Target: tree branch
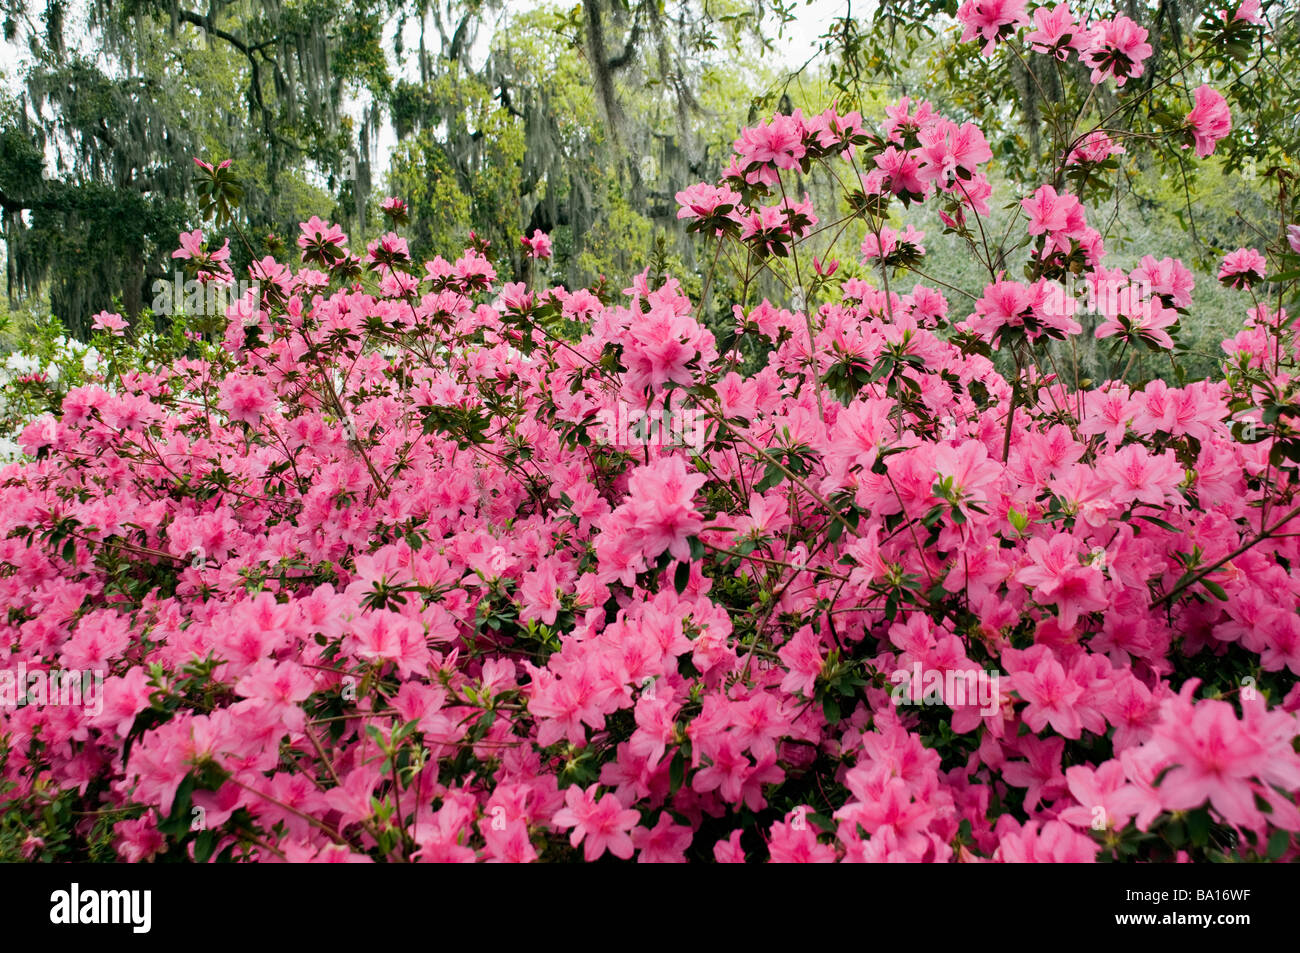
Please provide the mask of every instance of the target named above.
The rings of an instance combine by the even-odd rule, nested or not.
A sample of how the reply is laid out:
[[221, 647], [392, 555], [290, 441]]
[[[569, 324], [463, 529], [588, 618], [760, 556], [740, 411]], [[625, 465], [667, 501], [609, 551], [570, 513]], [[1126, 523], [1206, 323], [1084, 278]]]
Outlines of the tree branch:
[[188, 10], [181, 10], [176, 14], [179, 20], [197, 26], [231, 45], [245, 57], [251, 66], [250, 92], [256, 106], [262, 114], [264, 127], [269, 128], [271, 118], [262, 96], [261, 85], [261, 70], [254, 53], [259, 53], [269, 60], [262, 48], [270, 45], [269, 41], [252, 47], [236, 36], [216, 26], [210, 15], [200, 15]]

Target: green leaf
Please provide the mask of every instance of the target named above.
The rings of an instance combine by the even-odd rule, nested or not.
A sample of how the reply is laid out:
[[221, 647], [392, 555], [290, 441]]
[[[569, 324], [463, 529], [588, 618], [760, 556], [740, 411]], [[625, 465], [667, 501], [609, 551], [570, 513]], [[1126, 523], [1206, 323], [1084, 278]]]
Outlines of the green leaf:
[[670, 766], [670, 793], [675, 793], [681, 786], [684, 780], [685, 766], [685, 759], [683, 750], [679, 747], [674, 754]]
[[1028, 525], [1028, 516], [1013, 508], [1008, 510], [1008, 520], [1018, 533], [1023, 533]]
[[206, 863], [211, 856], [218, 842], [215, 831], [207, 828], [199, 834], [195, 840], [194, 857], [196, 863]]
[[1266, 856], [1269, 861], [1278, 861], [1290, 845], [1291, 835], [1287, 830], [1278, 829], [1273, 831], [1268, 840]]
[[1228, 601], [1228, 596], [1225, 590], [1218, 584], [1204, 578], [1201, 583], [1215, 598], [1221, 601]]
[[826, 833], [833, 833], [837, 831], [838, 827], [835, 821], [825, 815], [817, 813], [808, 813], [805, 818]]
[[836, 725], [841, 719], [841, 711], [838, 701], [833, 695], [827, 694], [823, 699], [823, 713], [829, 725]]
[[184, 838], [191, 824], [191, 797], [196, 785], [195, 773], [191, 771], [184, 776], [174, 796], [171, 814], [157, 825], [159, 831], [178, 839]]
[[827, 536], [828, 542], [832, 544], [836, 543], [842, 536], [844, 528], [844, 523], [839, 519], [833, 519]]
[[764, 492], [777, 484], [785, 476], [782, 472], [775, 464], [769, 463], [764, 475], [760, 481], [756, 484], [755, 489], [760, 492]]
[[690, 578], [690, 563], [684, 562], [679, 562], [675, 571], [674, 578], [674, 583], [676, 591], [679, 595], [683, 593], [689, 584]]

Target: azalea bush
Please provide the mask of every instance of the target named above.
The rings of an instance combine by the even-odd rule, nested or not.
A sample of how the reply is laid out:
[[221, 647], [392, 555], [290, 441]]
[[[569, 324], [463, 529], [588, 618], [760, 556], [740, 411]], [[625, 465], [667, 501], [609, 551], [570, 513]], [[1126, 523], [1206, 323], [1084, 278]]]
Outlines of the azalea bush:
[[[27, 459], [0, 472], [4, 670], [26, 673], [0, 717], [0, 851], [36, 859], [332, 861], [1170, 861], [1296, 859], [1300, 785], [1300, 501], [1295, 294], [1300, 242], [1285, 178], [1278, 236], [1226, 256], [1219, 278], [1240, 293], [1242, 322], [1213, 380], [1127, 379], [1136, 351], [1169, 355], [1196, 308], [1190, 271], [1155, 251], [1129, 272], [1112, 267], [1080, 193], [1097, 189], [1118, 147], [1102, 114], [1081, 107], [1051, 182], [999, 201], [1019, 206], [1014, 241], [988, 235], [990, 149], [978, 129], [905, 99], [876, 119], [837, 113], [779, 115], [741, 133], [722, 179], [680, 193], [680, 216], [712, 263], [697, 301], [673, 278], [648, 273], [579, 290], [499, 280], [490, 245], [476, 238], [457, 260], [411, 261], [400, 199], [384, 203], [393, 230], [358, 251], [339, 228], [315, 217], [301, 226], [297, 261], [257, 260], [220, 336], [168, 361], [101, 369], [20, 434]], [[1040, 8], [969, 1], [959, 13], [968, 41], [1035, 44], [1088, 71], [1102, 96], [1141, 109], [1142, 31], [1123, 19], [1081, 24], [1065, 4]], [[916, 206], [933, 207], [990, 272], [984, 294], [968, 299], [926, 272], [924, 235], [906, 221]], [[1205, 157], [1232, 128], [1226, 104], [1188, 65], [1164, 83], [1187, 85], [1188, 114], [1163, 133]], [[1072, 354], [1088, 307], [1120, 370], [1112, 380], [1082, 380]], [[231, 164], [196, 166], [205, 215], [234, 222], [241, 192]], [[32, 673], [102, 672], [98, 700], [62, 705], [25, 684]], [[209, 250], [201, 232], [186, 233], [176, 254], [202, 282], [232, 282], [227, 247]], [[793, 188], [815, 166], [843, 184], [840, 206], [817, 210]], [[721, 334], [701, 322], [719, 272], [742, 291]], [[1262, 31], [1250, 2], [1210, 26]], [[98, 320], [106, 341], [130, 330], [108, 313]], [[552, 244], [534, 232], [525, 252], [544, 259]]]

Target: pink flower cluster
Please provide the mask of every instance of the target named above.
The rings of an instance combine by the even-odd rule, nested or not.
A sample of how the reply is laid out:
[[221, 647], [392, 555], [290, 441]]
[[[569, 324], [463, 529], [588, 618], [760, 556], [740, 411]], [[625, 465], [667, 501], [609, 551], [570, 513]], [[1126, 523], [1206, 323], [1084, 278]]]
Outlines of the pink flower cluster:
[[521, 237], [521, 242], [526, 249], [530, 257], [540, 259], [548, 259], [552, 256], [553, 248], [550, 236], [539, 229], [534, 229], [532, 237]]
[[686, 220], [694, 230], [713, 235], [734, 233], [762, 257], [788, 255], [790, 246], [809, 233], [818, 220], [807, 197], [798, 204], [783, 196], [776, 205], [763, 205], [753, 201], [772, 192], [782, 172], [807, 167], [813, 161], [857, 158], [868, 169], [860, 178], [859, 202], [897, 197], [907, 203], [924, 200], [937, 192], [949, 199], [953, 215], [963, 216], [963, 207], [987, 215], [991, 188], [981, 168], [993, 155], [980, 129], [970, 123], [959, 125], [934, 113], [927, 101], [913, 105], [907, 98], [888, 110], [889, 121], [874, 136], [865, 129], [860, 113], [840, 114], [833, 109], [806, 118], [800, 109], [744, 132], [734, 145], [735, 153], [724, 171], [724, 180], [716, 186], [702, 183], [677, 193], [678, 218]]
[[[1087, 22], [1079, 20], [1067, 2], [1036, 7], [1031, 23], [1024, 0], [964, 0], [956, 15], [962, 26], [961, 43], [977, 38], [984, 40], [983, 55], [990, 55], [998, 44], [1016, 38], [1025, 27], [1033, 26], [1019, 38], [1030, 49], [1065, 62], [1074, 54], [1082, 65], [1091, 70], [1090, 79], [1095, 86], [1109, 79], [1122, 88], [1128, 80], [1141, 77], [1154, 48], [1147, 42], [1148, 31], [1124, 15]], [[1189, 141], [1201, 159], [1212, 154], [1218, 141], [1230, 134], [1232, 126], [1230, 112], [1223, 94], [1204, 84], [1194, 91], [1194, 103], [1185, 120]], [[1107, 133], [1095, 130], [1068, 152], [1067, 162], [1099, 162], [1123, 149], [1114, 145]], [[1242, 29], [1261, 24], [1258, 0], [1248, 0], [1234, 13], [1219, 10], [1220, 28]]]
[[[1091, 78], [1094, 85], [1110, 78], [1121, 88], [1128, 79], [1141, 76], [1144, 71], [1144, 62], [1154, 51], [1146, 41], [1148, 32], [1128, 17], [1122, 16], [1085, 23], [1079, 20], [1066, 1], [1058, 4], [1040, 6], [1034, 12], [1032, 23], [1034, 29], [1024, 36], [1024, 41], [1034, 50], [1066, 61], [1071, 53], [1076, 54], [1082, 64], [1092, 70]], [[998, 43], [1010, 39], [1031, 22], [1026, 12], [1026, 0], [966, 0], [957, 11], [957, 18], [963, 27], [961, 43], [979, 37], [984, 41], [983, 54], [989, 55]]]

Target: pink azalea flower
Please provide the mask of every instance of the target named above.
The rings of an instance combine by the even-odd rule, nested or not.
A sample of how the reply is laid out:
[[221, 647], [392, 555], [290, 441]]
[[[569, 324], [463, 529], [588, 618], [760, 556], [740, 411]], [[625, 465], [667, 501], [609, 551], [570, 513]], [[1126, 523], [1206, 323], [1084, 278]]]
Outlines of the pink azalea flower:
[[540, 621], [549, 626], [554, 626], [561, 604], [557, 590], [559, 586], [554, 567], [550, 561], [544, 561], [537, 571], [525, 573], [519, 592], [523, 606], [519, 616], [521, 621]]
[[232, 375], [222, 382], [217, 408], [226, 411], [232, 421], [241, 421], [251, 425], [258, 423], [262, 416], [273, 409], [275, 401], [274, 395], [265, 379], [261, 377], [250, 375]]
[[1142, 283], [1149, 287], [1151, 293], [1163, 301], [1166, 307], [1185, 310], [1191, 306], [1192, 294], [1195, 284], [1192, 272], [1179, 260], [1167, 257], [1157, 261], [1152, 255], [1146, 255], [1141, 260], [1140, 264], [1130, 272], [1130, 277], [1133, 282]]
[[186, 259], [203, 258], [205, 254], [203, 246], [204, 235], [201, 229], [196, 229], [188, 233], [182, 231], [179, 235], [180, 247], [172, 252], [172, 257]]
[[990, 493], [1003, 474], [1003, 468], [989, 457], [986, 445], [976, 440], [966, 440], [955, 446], [944, 444], [936, 447], [934, 457], [934, 471], [939, 478], [951, 480], [955, 497], [967, 503], [983, 504], [990, 502]]
[[742, 832], [736, 829], [726, 840], [719, 840], [714, 847], [714, 856], [717, 863], [745, 863], [744, 851], [739, 842]]
[[1090, 43], [1082, 55], [1083, 64], [1092, 69], [1091, 81], [1095, 86], [1108, 77], [1114, 78], [1117, 86], [1123, 87], [1128, 79], [1143, 76], [1144, 68], [1143, 61], [1152, 54], [1153, 48], [1146, 41], [1149, 32], [1125, 16], [1118, 16], [1111, 20], [1100, 21], [1093, 29]]
[[687, 472], [683, 457], [674, 455], [637, 469], [629, 480], [630, 497], [626, 505], [643, 552], [650, 557], [656, 557], [666, 549], [676, 559], [685, 560], [690, 557], [689, 537], [695, 534], [703, 524], [703, 519], [693, 503], [694, 492], [707, 480], [703, 474]]
[[362, 614], [353, 622], [352, 631], [344, 644], [360, 659], [373, 662], [393, 661], [401, 674], [408, 675], [423, 671], [429, 660], [429, 651], [425, 641], [425, 629], [415, 621], [387, 610], [373, 610]]
[[1065, 671], [1060, 662], [1053, 658], [1041, 658], [1034, 669], [1011, 672], [1013, 688], [1029, 703], [1023, 714], [1025, 722], [1032, 731], [1039, 732], [1048, 724], [1065, 738], [1079, 738], [1082, 731], [1082, 722], [1076, 707], [1083, 690]]
[[1254, 285], [1263, 280], [1267, 272], [1267, 261], [1257, 250], [1249, 248], [1240, 248], [1235, 251], [1228, 253], [1221, 264], [1218, 274], [1219, 281], [1229, 287], [1240, 289]]
[[1091, 838], [1070, 828], [1067, 824], [1054, 820], [1043, 823], [1040, 830], [1040, 822], [1032, 820], [1019, 829], [1009, 829], [1001, 835], [998, 848], [995, 854], [995, 860], [1005, 863], [1095, 863], [1099, 847]]
[[[1025, 553], [1033, 563], [1017, 572], [1015, 578], [1020, 583], [1034, 588], [1034, 599], [1040, 603], [1057, 605], [1061, 624], [1072, 629], [1081, 614], [1103, 609], [1108, 605], [1103, 586], [1103, 577], [1095, 567], [1083, 564], [1079, 561], [1077, 540], [1068, 534], [1056, 533], [1049, 541], [1039, 537], [1030, 540]], [[1069, 694], [1059, 663], [1052, 663], [1056, 667], [1044, 669], [1042, 678], [1051, 680], [1042, 682], [1042, 687], [1033, 690], [1044, 699], [1049, 709], [1058, 702], [1058, 691]], [[1076, 722], [1065, 717], [1072, 729]], [[1061, 677], [1057, 678], [1051, 672], [1059, 672]]]
[[631, 835], [634, 846], [638, 852], [637, 863], [686, 863], [685, 851], [690, 846], [694, 833], [691, 828], [675, 823], [666, 811], [661, 814], [654, 828], [650, 829], [640, 826], [634, 828]]
[[165, 851], [166, 847], [162, 834], [158, 831], [154, 817], [149, 813], [138, 819], [120, 821], [112, 826], [116, 837], [115, 849], [125, 863], [137, 863], [150, 861], [156, 855]]
[[788, 670], [782, 682], [782, 689], [809, 698], [813, 697], [813, 691], [816, 679], [820, 675], [825, 661], [820, 640], [812, 632], [810, 627], [805, 626], [788, 642], [778, 650], [778, 655]]
[[1227, 136], [1232, 128], [1231, 114], [1224, 96], [1208, 85], [1201, 85], [1194, 92], [1194, 108], [1186, 115], [1186, 121], [1191, 130], [1197, 156], [1201, 158], [1207, 157], [1213, 153], [1217, 142]]
[[345, 251], [347, 237], [338, 224], [329, 224], [314, 215], [309, 221], [299, 225], [301, 233], [297, 240], [297, 244], [303, 251], [303, 257], [306, 261], [308, 250], [328, 250], [337, 252], [333, 257], [340, 257]]
[[751, 184], [776, 185], [779, 180], [778, 173], [779, 169], [794, 170], [807, 151], [803, 141], [804, 132], [800, 117], [779, 115], [768, 121], [744, 130], [734, 144], [739, 168], [743, 171], [745, 180]]
[[741, 196], [736, 192], [724, 186], [712, 186], [705, 183], [699, 183], [676, 193], [675, 199], [680, 206], [677, 215], [677, 219], [705, 219], [728, 214], [740, 204]]
[[1043, 185], [1035, 193], [1033, 197], [1023, 200], [1021, 204], [1029, 218], [1028, 234], [1061, 233], [1076, 238], [1086, 226], [1081, 203], [1076, 197], [1068, 193], [1058, 194], [1051, 186]]
[[583, 844], [584, 858], [589, 862], [594, 861], [607, 851], [623, 860], [631, 858], [636, 848], [629, 833], [640, 821], [639, 811], [625, 809], [612, 794], [606, 794], [597, 801], [596, 796], [598, 785], [592, 784], [584, 790], [575, 785], [569, 787], [565, 794], [565, 807], [556, 812], [552, 820], [558, 828], [572, 828], [570, 842], [573, 848]]
[[400, 198], [394, 196], [390, 196], [383, 199], [380, 204], [381, 211], [388, 217], [400, 223], [406, 218], [409, 213], [409, 208], [406, 202]]
[[925, 233], [916, 230], [909, 224], [901, 233], [887, 226], [881, 227], [879, 238], [874, 232], [866, 235], [861, 245], [861, 253], [865, 263], [872, 259], [888, 260], [895, 252], [902, 250], [914, 256], [925, 255], [925, 248], [921, 243]]
[[1067, 164], [1096, 163], [1102, 162], [1113, 155], [1126, 153], [1125, 149], [1114, 142], [1104, 131], [1094, 130], [1086, 135], [1079, 145], [1072, 149], [1067, 157]]
[[803, 813], [807, 809], [803, 808], [787, 815], [787, 820], [773, 823], [769, 836], [770, 863], [834, 863], [836, 859], [835, 848], [817, 841], [816, 830]]
[[489, 861], [512, 864], [530, 863], [536, 860], [538, 855], [529, 837], [527, 822], [518, 818], [509, 820], [499, 828], [494, 822], [495, 817], [485, 817], [480, 825], [486, 848], [491, 856]]
[[1142, 809], [1145, 799], [1140, 791], [1126, 782], [1124, 767], [1119, 760], [1109, 760], [1096, 769], [1086, 765], [1075, 765], [1066, 769], [1065, 774], [1070, 793], [1079, 804], [1062, 811], [1058, 816], [1060, 821], [1082, 828], [1097, 829], [1097, 823], [1114, 830], [1122, 830]]
[[129, 326], [128, 322], [118, 314], [102, 310], [93, 316], [92, 325], [93, 330], [108, 331], [112, 336], [119, 337], [124, 336], [125, 329]]
[[[918, 137], [920, 148], [917, 152], [920, 160], [919, 177], [926, 182], [935, 181], [945, 191], [978, 189], [978, 167], [992, 159], [992, 152], [982, 132], [972, 123], [958, 125], [948, 120], [937, 118], [920, 130]], [[905, 191], [915, 192], [919, 190], [910, 188]], [[910, 184], [905, 177], [904, 184]]]
[[1088, 33], [1074, 16], [1068, 4], [1063, 2], [1053, 7], [1041, 6], [1034, 11], [1034, 30], [1026, 35], [1025, 40], [1031, 48], [1040, 53], [1053, 55], [1063, 61], [1067, 59], [1070, 50], [1079, 50], [1085, 48], [1088, 38]]
[[539, 259], [548, 259], [552, 256], [553, 248], [550, 236], [535, 228], [531, 238], [523, 237], [520, 241], [527, 249], [530, 256]]
[[1242, 22], [1255, 25], [1261, 25], [1265, 22], [1260, 13], [1260, 0], [1243, 0], [1234, 12], [1223, 10], [1218, 10], [1218, 17], [1226, 25], [1235, 22]]
[[1184, 476], [1183, 468], [1178, 464], [1174, 451], [1166, 450], [1156, 456], [1140, 444], [1130, 444], [1117, 451], [1100, 456], [1096, 466], [1097, 475], [1110, 483], [1115, 501], [1122, 504], [1140, 502], [1159, 507], [1182, 499], [1177, 489]]
[[1250, 780], [1265, 771], [1267, 749], [1237, 717], [1229, 703], [1207, 699], [1192, 706], [1189, 712], [1182, 703], [1171, 703], [1152, 743], [1174, 766], [1159, 783], [1158, 790], [1162, 801], [1169, 810], [1189, 810], [1207, 802], [1231, 824], [1255, 827], [1263, 820], [1254, 802], [1256, 787]]
[[[1164, 329], [1176, 324], [1179, 318], [1178, 312], [1151, 301], [1136, 303], [1125, 299], [1121, 304], [1122, 310], [1097, 326], [1095, 337], [1101, 339], [1119, 334], [1127, 338], [1133, 343], [1148, 343], [1156, 348], [1171, 349], [1175, 346], [1173, 339]], [[1122, 295], [1136, 297], [1136, 292], [1125, 288]]]
[[966, 0], [957, 11], [957, 18], [963, 26], [960, 42], [966, 42], [979, 35], [985, 42], [983, 52], [986, 56], [991, 53], [997, 42], [1015, 33], [1018, 28], [1029, 22], [1025, 10], [1025, 0]]
[[875, 157], [874, 161], [880, 172], [884, 176], [883, 187], [894, 194], [917, 197], [925, 195], [927, 184], [922, 175], [920, 160], [912, 153], [900, 150], [891, 145]]

